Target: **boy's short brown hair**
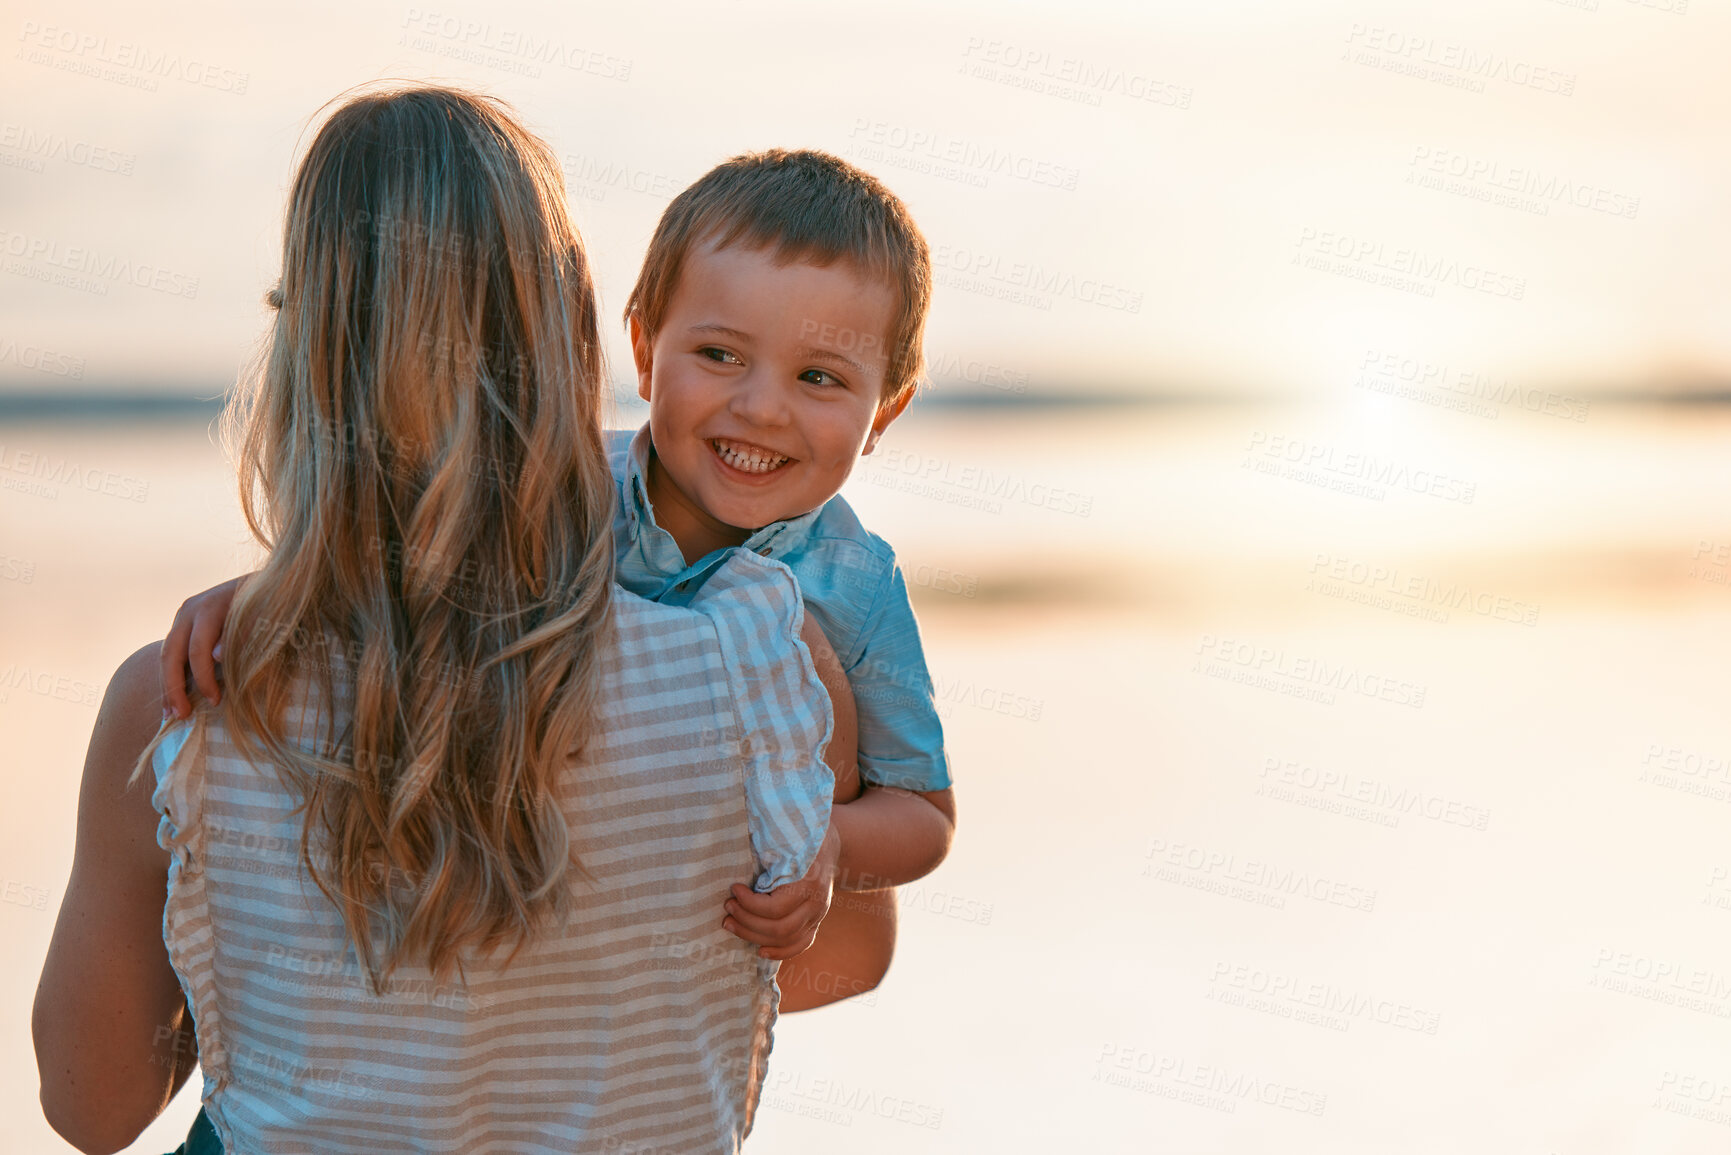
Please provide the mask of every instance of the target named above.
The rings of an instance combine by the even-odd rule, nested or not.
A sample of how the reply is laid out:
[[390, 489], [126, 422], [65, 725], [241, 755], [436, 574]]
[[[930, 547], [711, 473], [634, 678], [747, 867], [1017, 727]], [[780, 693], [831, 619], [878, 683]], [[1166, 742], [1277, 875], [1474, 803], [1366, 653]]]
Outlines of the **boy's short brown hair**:
[[[900, 294], [900, 307], [888, 335], [883, 404], [898, 401], [914, 388], [923, 365], [923, 329], [932, 293], [929, 247], [902, 202], [876, 178], [836, 156], [821, 151], [772, 149], [736, 156], [715, 167], [674, 198], [661, 216], [625, 310], [627, 320], [635, 314], [651, 336], [658, 331], [675, 291], [686, 255], [697, 245], [713, 238], [718, 249], [740, 244], [752, 249], [771, 248], [778, 263], [804, 262], [821, 266], [846, 258], [869, 275], [884, 277]], [[860, 341], [883, 339], [877, 335], [861, 335]]]

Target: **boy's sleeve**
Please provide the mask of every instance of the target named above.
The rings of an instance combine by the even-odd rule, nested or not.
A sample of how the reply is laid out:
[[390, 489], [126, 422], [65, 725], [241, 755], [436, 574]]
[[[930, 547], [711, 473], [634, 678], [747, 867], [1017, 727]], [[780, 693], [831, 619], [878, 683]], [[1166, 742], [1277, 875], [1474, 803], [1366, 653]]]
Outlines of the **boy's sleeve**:
[[952, 783], [933, 688], [905, 581], [899, 566], [892, 564], [863, 627], [858, 660], [846, 671], [855, 696], [858, 719], [858, 755], [862, 780], [871, 784], [921, 792], [948, 789]]

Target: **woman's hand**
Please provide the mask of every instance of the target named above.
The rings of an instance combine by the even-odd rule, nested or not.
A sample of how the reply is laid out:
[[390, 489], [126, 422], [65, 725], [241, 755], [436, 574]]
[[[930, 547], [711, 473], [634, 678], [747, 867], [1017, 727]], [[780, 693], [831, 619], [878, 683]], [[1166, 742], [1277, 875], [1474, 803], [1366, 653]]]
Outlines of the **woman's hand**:
[[833, 901], [834, 883], [841, 852], [841, 837], [832, 821], [818, 854], [802, 879], [761, 894], [742, 884], [734, 884], [726, 908], [728, 916], [724, 921], [724, 928], [739, 938], [758, 945], [760, 957], [785, 961], [809, 949]]
[[214, 704], [221, 701], [221, 689], [215, 666], [221, 658], [221, 641], [228, 612], [239, 588], [249, 574], [211, 588], [184, 601], [161, 648], [161, 682], [163, 689], [164, 717], [187, 718], [192, 709], [187, 689], [188, 668], [199, 692]]

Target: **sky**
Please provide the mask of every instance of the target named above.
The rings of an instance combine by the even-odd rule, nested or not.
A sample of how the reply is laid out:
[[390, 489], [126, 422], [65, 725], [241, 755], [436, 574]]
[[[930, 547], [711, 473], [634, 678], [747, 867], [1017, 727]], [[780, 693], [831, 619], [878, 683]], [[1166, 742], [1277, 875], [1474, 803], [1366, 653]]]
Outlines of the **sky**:
[[1366, 368], [1592, 394], [1720, 388], [1731, 374], [1731, 295], [1724, 278], [1731, 168], [1724, 142], [1731, 15], [1699, 0], [1522, 0], [1167, 3], [809, 5], [748, 0], [651, 6], [316, 4], [269, 8], [5, 2], [0, 34], [0, 391], [219, 394], [256, 350], [278, 261], [284, 189], [322, 106], [353, 85], [385, 77], [460, 83], [509, 99], [564, 160], [571, 202], [597, 267], [617, 378], [629, 360], [618, 312], [666, 200], [718, 160], [774, 145], [831, 149], [881, 177], [906, 200], [932, 245], [938, 281], [928, 337], [932, 381], [953, 395], [1315, 396], [1346, 388]]

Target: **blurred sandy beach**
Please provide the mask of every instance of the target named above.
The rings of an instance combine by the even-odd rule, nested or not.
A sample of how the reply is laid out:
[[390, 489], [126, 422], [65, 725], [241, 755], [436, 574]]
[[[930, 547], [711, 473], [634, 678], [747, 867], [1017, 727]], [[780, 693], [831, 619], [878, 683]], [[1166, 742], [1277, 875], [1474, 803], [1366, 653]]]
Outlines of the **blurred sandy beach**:
[[[1731, 1134], [1731, 967], [1722, 948], [1731, 927], [1731, 745], [1724, 723], [1731, 567], [1731, 413], [1708, 407], [1596, 407], [1580, 422], [1518, 412], [1450, 419], [1357, 393], [1332, 408], [1225, 406], [992, 410], [917, 408], [849, 482], [848, 497], [897, 547], [916, 596], [956, 766], [961, 822], [955, 853], [936, 875], [904, 890], [902, 942], [890, 978], [864, 1003], [783, 1019], [751, 1151], [1595, 1152], [1721, 1152]], [[8, 493], [0, 548], [0, 713], [22, 792], [0, 818], [0, 919], [6, 920], [3, 1058], [15, 1152], [66, 1151], [40, 1119], [29, 1040], [29, 1004], [70, 863], [79, 771], [98, 689], [124, 655], [164, 631], [179, 600], [249, 564], [229, 468], [202, 418], [149, 422], [0, 424], [9, 483], [21, 453], [76, 464], [83, 482]], [[186, 1090], [132, 1152], [172, 1150], [197, 1106]], [[1302, 449], [1291, 475], [1258, 466]]]

